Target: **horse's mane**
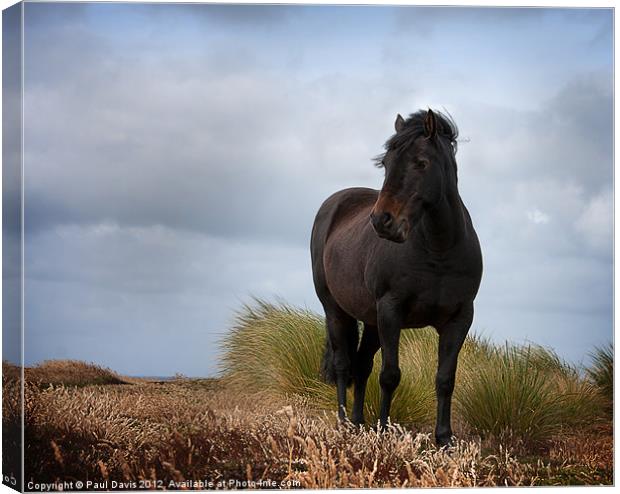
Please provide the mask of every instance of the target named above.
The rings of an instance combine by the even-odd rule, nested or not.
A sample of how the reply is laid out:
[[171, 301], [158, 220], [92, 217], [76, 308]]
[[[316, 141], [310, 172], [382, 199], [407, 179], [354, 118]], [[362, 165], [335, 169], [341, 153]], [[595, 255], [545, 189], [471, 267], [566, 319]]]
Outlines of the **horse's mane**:
[[[420, 137], [425, 135], [424, 127], [427, 111], [423, 110], [419, 110], [408, 117], [405, 121], [402, 130], [389, 138], [384, 145], [385, 151], [394, 150], [399, 154], [404, 150], [412, 146], [415, 140]], [[455, 154], [457, 149], [458, 128], [452, 117], [441, 112], [433, 110], [437, 125], [437, 135], [448, 139]], [[374, 159], [377, 166], [381, 167], [385, 152]]]

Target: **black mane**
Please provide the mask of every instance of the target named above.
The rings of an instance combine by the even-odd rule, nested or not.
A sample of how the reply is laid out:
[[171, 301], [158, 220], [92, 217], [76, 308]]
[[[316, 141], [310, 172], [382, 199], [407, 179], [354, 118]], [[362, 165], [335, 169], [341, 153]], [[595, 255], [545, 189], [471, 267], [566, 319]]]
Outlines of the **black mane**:
[[[384, 145], [384, 150], [396, 150], [398, 155], [404, 150], [413, 145], [414, 141], [418, 138], [425, 135], [424, 127], [424, 123], [427, 113], [425, 110], [419, 110], [409, 116], [405, 122], [402, 130], [389, 138]], [[455, 154], [457, 149], [458, 129], [453, 119], [449, 116], [435, 110], [433, 110], [437, 124], [437, 135], [448, 139]], [[381, 167], [385, 152], [375, 158], [376, 165]]]

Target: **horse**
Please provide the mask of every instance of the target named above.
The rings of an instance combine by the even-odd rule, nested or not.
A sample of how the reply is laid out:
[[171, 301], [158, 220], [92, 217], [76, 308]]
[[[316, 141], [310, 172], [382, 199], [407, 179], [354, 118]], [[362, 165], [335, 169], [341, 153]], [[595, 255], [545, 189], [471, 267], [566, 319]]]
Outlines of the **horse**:
[[[438, 334], [438, 364], [435, 383], [437, 406], [435, 441], [439, 447], [452, 445], [451, 406], [458, 356], [473, 320], [475, 299], [482, 277], [482, 253], [470, 215], [458, 192], [456, 153], [458, 130], [451, 117], [430, 109], [412, 114], [405, 120], [399, 113], [395, 122], [395, 132], [384, 145], [385, 153], [375, 159], [377, 165], [386, 172], [381, 191], [360, 187], [344, 189], [331, 195], [318, 210], [312, 229], [310, 250], [315, 290], [325, 312], [327, 336], [321, 371], [324, 381], [336, 385], [339, 421], [346, 422], [346, 392], [349, 385], [354, 385], [354, 397], [350, 422], [357, 426], [364, 425], [364, 401], [367, 382], [373, 366], [374, 355], [381, 348], [382, 360], [379, 380], [381, 391], [379, 429], [384, 430], [388, 421], [393, 394], [400, 381], [399, 340], [402, 329], [433, 326]], [[363, 322], [363, 332], [357, 325]]]

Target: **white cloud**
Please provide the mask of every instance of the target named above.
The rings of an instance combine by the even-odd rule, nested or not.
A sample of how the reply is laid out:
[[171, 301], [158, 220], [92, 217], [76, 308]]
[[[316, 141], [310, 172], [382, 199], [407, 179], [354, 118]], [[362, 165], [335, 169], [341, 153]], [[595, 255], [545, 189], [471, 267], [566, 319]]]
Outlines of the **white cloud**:
[[538, 209], [533, 209], [535, 210], [528, 211], [527, 214], [528, 219], [535, 224], [547, 224], [552, 219], [549, 215], [543, 212]]

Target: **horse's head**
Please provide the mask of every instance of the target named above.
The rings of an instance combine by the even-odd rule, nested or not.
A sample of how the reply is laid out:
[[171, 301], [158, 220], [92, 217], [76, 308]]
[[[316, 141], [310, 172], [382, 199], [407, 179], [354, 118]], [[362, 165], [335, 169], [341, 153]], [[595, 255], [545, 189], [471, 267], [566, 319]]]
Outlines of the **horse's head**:
[[380, 237], [400, 243], [406, 240], [411, 230], [427, 210], [439, 204], [449, 190], [456, 189], [456, 162], [454, 156], [457, 133], [456, 127], [452, 121], [438, 112], [429, 111], [419, 111], [405, 120], [398, 114], [395, 124], [396, 133], [385, 143], [386, 153], [377, 159], [378, 165], [385, 169], [385, 181], [370, 216], [373, 227]]

